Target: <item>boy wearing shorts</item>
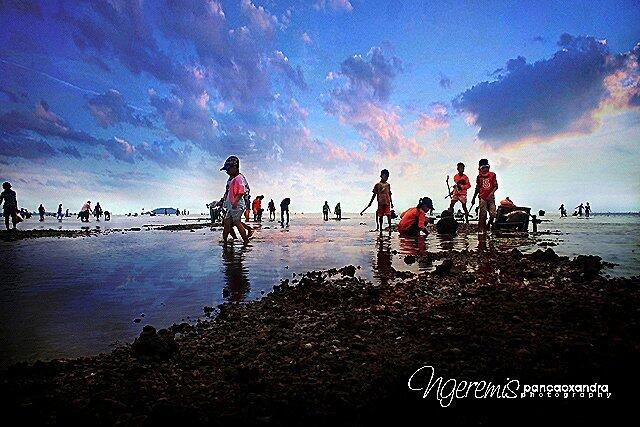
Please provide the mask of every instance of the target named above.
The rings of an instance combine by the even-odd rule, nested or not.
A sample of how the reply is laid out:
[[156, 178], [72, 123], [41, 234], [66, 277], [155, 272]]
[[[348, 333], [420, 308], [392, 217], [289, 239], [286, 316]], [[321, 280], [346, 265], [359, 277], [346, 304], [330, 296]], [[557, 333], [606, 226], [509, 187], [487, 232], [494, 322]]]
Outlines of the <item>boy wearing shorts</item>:
[[487, 213], [489, 214], [489, 227], [493, 224], [496, 214], [495, 192], [498, 188], [497, 178], [495, 173], [491, 172], [489, 163], [487, 159], [481, 159], [479, 162], [479, 173], [476, 180], [476, 187], [472, 202], [472, 207], [475, 203], [476, 196], [479, 196], [479, 207], [478, 222], [479, 232], [484, 233], [486, 232], [487, 224], [485, 224]]
[[469, 213], [467, 207], [467, 191], [471, 186], [469, 178], [464, 173], [465, 167], [464, 163], [461, 162], [457, 164], [457, 169], [458, 173], [453, 177], [454, 181], [454, 187], [451, 196], [451, 201], [449, 209], [452, 213], [454, 211], [454, 207], [457, 202], [460, 202], [464, 211], [466, 223], [469, 223]]
[[393, 208], [392, 195], [389, 182], [388, 184], [389, 172], [387, 169], [383, 169], [380, 174], [381, 179], [373, 188], [373, 194], [369, 203], [361, 213], [361, 216], [367, 208], [371, 206], [374, 199], [377, 198], [378, 207], [376, 213], [376, 231], [380, 230], [381, 234], [383, 230], [384, 217], [387, 216], [390, 232], [391, 230], [391, 209]]

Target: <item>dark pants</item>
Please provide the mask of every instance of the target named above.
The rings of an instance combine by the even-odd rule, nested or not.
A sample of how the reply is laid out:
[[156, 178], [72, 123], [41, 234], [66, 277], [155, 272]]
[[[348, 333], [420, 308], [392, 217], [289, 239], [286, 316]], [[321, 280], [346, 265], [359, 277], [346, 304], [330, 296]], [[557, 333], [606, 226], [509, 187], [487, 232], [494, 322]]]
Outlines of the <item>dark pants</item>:
[[16, 228], [17, 220], [17, 209], [18, 208], [9, 206], [9, 207], [5, 206], [3, 211], [6, 228], [8, 231], [9, 229], [9, 218], [13, 219], [12, 220], [12, 224], [14, 229]]

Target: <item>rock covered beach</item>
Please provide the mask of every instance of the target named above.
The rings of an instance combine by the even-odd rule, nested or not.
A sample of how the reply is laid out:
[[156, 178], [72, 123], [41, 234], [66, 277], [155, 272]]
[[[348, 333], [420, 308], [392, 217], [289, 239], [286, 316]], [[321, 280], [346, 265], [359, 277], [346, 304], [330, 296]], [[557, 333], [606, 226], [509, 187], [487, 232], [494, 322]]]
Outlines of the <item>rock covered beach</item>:
[[[389, 268], [379, 285], [359, 278], [356, 266], [313, 272], [283, 282], [262, 299], [248, 303], [205, 307], [205, 316], [195, 325], [183, 324], [157, 331], [148, 325], [134, 343], [94, 357], [16, 365], [0, 374], [2, 398], [9, 417], [30, 423], [62, 425], [152, 425], [174, 423], [189, 425], [366, 425], [407, 421], [415, 415], [426, 421], [463, 423], [476, 422], [492, 425], [519, 415], [522, 424], [545, 419], [547, 409], [562, 409], [561, 419], [591, 422], [602, 416], [609, 420], [622, 415], [621, 408], [628, 408], [638, 371], [635, 365], [640, 347], [640, 278], [608, 279], [602, 275], [606, 264], [594, 256], [559, 257], [551, 248], [524, 255], [516, 249], [506, 252], [492, 250], [431, 253], [418, 257], [417, 262], [434, 263], [433, 272], [414, 274]], [[407, 381], [418, 368], [432, 364], [438, 377], [503, 382], [509, 377], [530, 384], [607, 384], [614, 397], [608, 400], [455, 400], [452, 407], [442, 408], [434, 392], [422, 400], [422, 392], [408, 390]]]

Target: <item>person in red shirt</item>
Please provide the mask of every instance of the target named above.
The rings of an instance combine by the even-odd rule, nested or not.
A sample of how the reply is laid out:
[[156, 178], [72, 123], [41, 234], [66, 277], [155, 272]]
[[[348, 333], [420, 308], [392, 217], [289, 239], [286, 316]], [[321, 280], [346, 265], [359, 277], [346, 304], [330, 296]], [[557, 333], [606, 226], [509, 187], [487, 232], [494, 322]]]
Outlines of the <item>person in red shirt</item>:
[[407, 210], [400, 215], [400, 221], [398, 225], [398, 230], [401, 236], [418, 236], [421, 231], [428, 234], [426, 226], [427, 222], [427, 218], [426, 213], [434, 209], [433, 206], [432, 201], [428, 196], [420, 199], [418, 204], [415, 208], [411, 208]]
[[495, 192], [498, 188], [498, 184], [496, 174], [490, 171], [490, 166], [487, 159], [481, 159], [479, 162], [479, 173], [476, 180], [476, 186], [472, 202], [472, 207], [475, 203], [476, 197], [479, 196], [479, 209], [478, 220], [479, 232], [486, 232], [486, 223], [487, 212], [489, 215], [489, 227], [493, 224], [496, 214]]
[[255, 198], [252, 204], [252, 207], [254, 222], [260, 222], [262, 218], [262, 214], [263, 210], [261, 207], [261, 203], [264, 197], [265, 196], [261, 195]]
[[449, 209], [452, 213], [454, 211], [454, 207], [457, 202], [460, 202], [464, 211], [466, 223], [469, 223], [469, 213], [467, 207], [467, 191], [471, 186], [469, 178], [464, 173], [465, 167], [464, 163], [460, 162], [457, 166], [458, 173], [453, 177], [455, 183], [453, 190], [451, 194], [451, 201]]

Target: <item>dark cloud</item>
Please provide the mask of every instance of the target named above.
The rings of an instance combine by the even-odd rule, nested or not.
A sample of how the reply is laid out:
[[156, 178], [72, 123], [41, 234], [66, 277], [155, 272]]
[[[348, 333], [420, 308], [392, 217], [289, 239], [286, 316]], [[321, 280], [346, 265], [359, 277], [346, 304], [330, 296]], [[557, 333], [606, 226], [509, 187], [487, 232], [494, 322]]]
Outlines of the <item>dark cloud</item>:
[[0, 129], [8, 134], [23, 135], [30, 132], [34, 132], [45, 138], [53, 137], [75, 142], [91, 145], [99, 145], [100, 141], [83, 131], [77, 131], [70, 127], [66, 121], [51, 111], [48, 105], [45, 101], [40, 101], [32, 111], [22, 111], [14, 110], [6, 113], [0, 116]]
[[466, 116], [469, 122], [479, 127], [478, 137], [490, 145], [498, 147], [524, 140], [541, 141], [561, 135], [591, 133], [600, 123], [593, 114], [608, 104], [621, 109], [633, 106], [633, 96], [638, 94], [638, 47], [631, 52], [615, 54], [609, 52], [606, 42], [590, 37], [574, 37], [564, 33], [558, 44], [560, 48], [551, 58], [528, 64], [523, 56], [509, 60], [504, 68], [497, 71], [497, 79], [480, 83], [462, 93], [452, 103], [458, 112]]
[[43, 161], [57, 155], [56, 151], [46, 142], [40, 139], [33, 138], [24, 136], [20, 136], [0, 134], [0, 156], [14, 157], [18, 157], [36, 161]]
[[439, 84], [441, 88], [446, 89], [450, 89], [451, 87], [451, 81], [448, 77], [441, 73], [440, 75]]
[[111, 89], [100, 95], [95, 96], [89, 99], [87, 104], [89, 111], [99, 125], [104, 128], [121, 123], [127, 123], [138, 126], [154, 127], [148, 117], [136, 112], [133, 108], [126, 103], [122, 95], [116, 90]]
[[415, 155], [422, 155], [424, 150], [415, 140], [405, 137], [396, 109], [389, 107], [387, 104], [391, 91], [393, 79], [402, 69], [402, 63], [400, 59], [394, 56], [387, 58], [379, 47], [373, 47], [365, 59], [360, 55], [354, 55], [343, 61], [339, 71], [327, 74], [327, 80], [336, 80], [343, 83], [330, 92], [328, 97], [322, 101], [325, 112], [337, 118], [339, 122], [353, 126], [361, 136], [383, 154], [390, 156], [397, 155], [402, 147], [408, 149]]
[[33, 136], [37, 135], [48, 140], [52, 138], [59, 139], [66, 142], [74, 142], [88, 147], [103, 148], [116, 159], [130, 163], [134, 161], [135, 155], [135, 147], [127, 142], [120, 138], [104, 139], [94, 137], [85, 132], [73, 129], [70, 124], [51, 110], [47, 102], [41, 100], [32, 111], [23, 111], [13, 110], [0, 116], [0, 130], [7, 145], [18, 152], [28, 152], [27, 148], [19, 148], [29, 146], [40, 146], [42, 150], [42, 158], [55, 156], [59, 153], [71, 154], [72, 157], [77, 157], [68, 145], [56, 151], [46, 142], [46, 146], [39, 143], [33, 142]]
[[353, 55], [342, 62], [339, 74], [347, 78], [349, 83], [348, 90], [354, 94], [362, 95], [383, 102], [387, 101], [391, 91], [391, 86], [393, 79], [398, 72], [402, 71], [402, 61], [397, 57], [386, 58], [380, 47], [373, 47], [369, 53], [368, 60], [359, 55]]

